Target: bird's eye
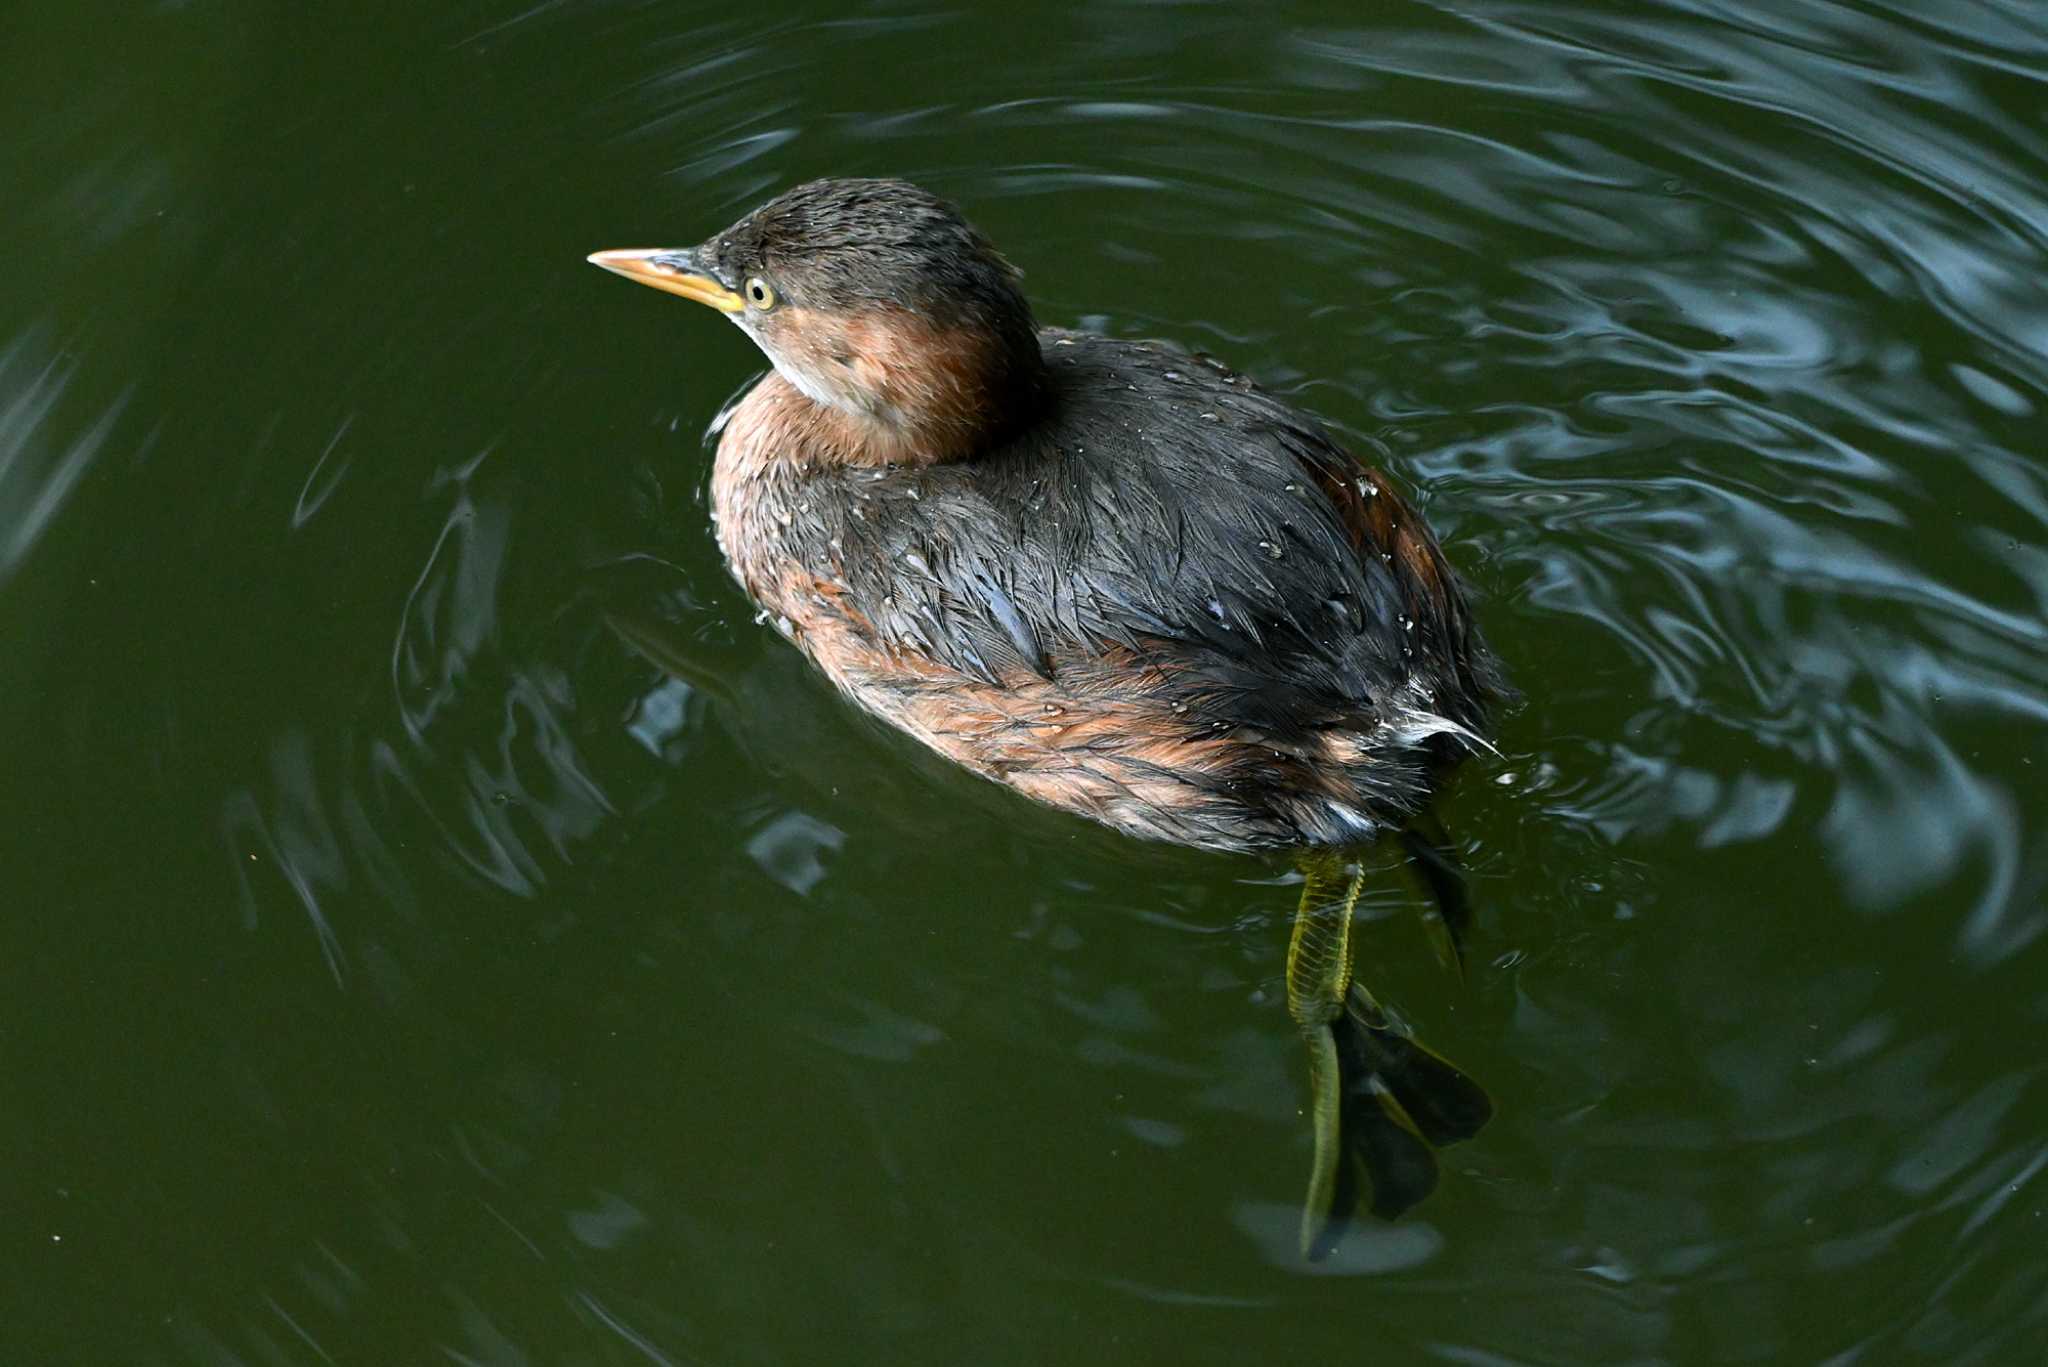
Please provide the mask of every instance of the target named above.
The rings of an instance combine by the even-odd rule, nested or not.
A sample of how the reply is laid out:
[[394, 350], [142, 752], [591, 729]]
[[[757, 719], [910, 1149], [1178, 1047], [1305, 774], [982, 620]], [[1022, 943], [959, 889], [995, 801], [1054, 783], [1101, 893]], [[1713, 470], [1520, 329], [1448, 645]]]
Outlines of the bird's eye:
[[748, 279], [745, 286], [746, 297], [754, 307], [764, 310], [771, 308], [776, 303], [777, 297], [772, 287], [762, 277], [756, 276]]

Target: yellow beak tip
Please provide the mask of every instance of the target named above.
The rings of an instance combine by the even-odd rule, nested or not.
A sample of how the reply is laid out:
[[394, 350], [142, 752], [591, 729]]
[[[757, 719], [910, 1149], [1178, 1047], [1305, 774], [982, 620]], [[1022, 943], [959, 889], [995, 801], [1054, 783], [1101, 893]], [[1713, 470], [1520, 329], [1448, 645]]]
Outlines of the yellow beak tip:
[[663, 254], [661, 249], [612, 249], [590, 253], [586, 258], [587, 262], [636, 282], [707, 305], [728, 314], [741, 312], [745, 306], [744, 299], [709, 276], [676, 269], [667, 263], [657, 264], [650, 259]]

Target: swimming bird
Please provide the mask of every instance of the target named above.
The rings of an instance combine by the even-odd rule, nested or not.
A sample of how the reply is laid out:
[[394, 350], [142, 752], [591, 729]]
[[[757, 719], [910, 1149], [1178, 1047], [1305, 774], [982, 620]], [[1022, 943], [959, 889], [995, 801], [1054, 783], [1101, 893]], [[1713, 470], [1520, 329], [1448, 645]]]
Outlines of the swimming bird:
[[1318, 1252], [1363, 1183], [1377, 1212], [1395, 1215], [1435, 1185], [1434, 1147], [1471, 1137], [1492, 1114], [1483, 1090], [1396, 1025], [1352, 974], [1352, 918], [1363, 880], [1347, 854], [1386, 832], [1410, 830], [1445, 767], [1484, 742], [1487, 710], [1505, 691], [1460, 585], [1425, 523], [1383, 474], [1345, 451], [1315, 419], [1202, 353], [1037, 325], [1016, 271], [950, 203], [900, 179], [824, 179], [793, 187], [695, 247], [607, 250], [588, 258], [608, 271], [715, 309], [744, 331], [773, 365], [726, 417], [709, 482], [719, 544], [734, 577], [764, 613], [852, 702], [975, 773], [1134, 837], [1225, 851], [1293, 851], [1304, 875], [1285, 971], [1290, 1011], [1309, 1053], [1314, 1156], [1300, 1236], [1304, 1254]]

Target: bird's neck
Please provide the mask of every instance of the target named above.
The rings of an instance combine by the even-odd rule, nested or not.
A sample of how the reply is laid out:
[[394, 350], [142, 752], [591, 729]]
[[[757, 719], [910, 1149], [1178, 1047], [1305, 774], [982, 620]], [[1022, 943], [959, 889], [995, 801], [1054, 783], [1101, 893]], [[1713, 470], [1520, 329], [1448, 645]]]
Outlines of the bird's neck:
[[1013, 328], [948, 327], [907, 311], [883, 309], [813, 327], [795, 319], [783, 332], [783, 345], [769, 349], [785, 389], [757, 386], [758, 412], [735, 414], [735, 423], [745, 416], [774, 431], [773, 448], [787, 460], [823, 466], [860, 467], [927, 465], [971, 458], [995, 445], [1038, 415], [1045, 393], [1045, 364], [1028, 317]]
[[787, 355], [730, 411], [720, 438], [710, 487], [720, 543], [735, 574], [757, 601], [773, 602], [791, 561], [815, 559], [820, 552], [805, 541], [817, 479], [839, 471], [923, 466], [969, 460], [986, 453], [1042, 414], [1049, 391], [1035, 333], [1006, 342], [993, 334], [949, 335], [933, 329], [922, 332], [899, 323], [873, 337], [854, 337], [850, 363], [831, 358], [824, 365], [793, 365]]

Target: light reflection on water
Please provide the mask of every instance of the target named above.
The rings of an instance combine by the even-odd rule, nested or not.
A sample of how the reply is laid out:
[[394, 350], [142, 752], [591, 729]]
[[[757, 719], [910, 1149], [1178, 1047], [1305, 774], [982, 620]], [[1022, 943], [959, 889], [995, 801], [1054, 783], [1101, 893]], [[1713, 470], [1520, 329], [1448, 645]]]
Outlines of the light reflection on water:
[[[164, 1187], [104, 1331], [152, 1361], [347, 1358], [789, 1360], [800, 1301], [850, 1360], [933, 1358], [949, 1333], [999, 1359], [1186, 1343], [1192, 1314], [1221, 1352], [1354, 1348], [1366, 1323], [1391, 1361], [2007, 1360], [2043, 1323], [2039, 1029], [2048, 854], [2040, 823], [2048, 501], [2037, 430], [2048, 383], [2048, 138], [2037, 121], [2048, 29], [2028, 8], [1632, 6], [1412, 8], [1351, 28], [1300, 5], [1254, 29], [1218, 8], [1121, 4], [990, 18], [880, 6], [850, 19], [476, 3], [399, 23], [376, 53], [277, 20], [242, 37], [297, 54], [235, 74], [248, 116], [95, 113], [24, 154], [39, 193], [0, 239], [24, 260], [142, 252], [132, 320], [110, 312], [102, 279], [0, 314], [0, 597], [24, 628], [0, 736], [42, 823], [73, 822], [72, 852], [29, 851], [32, 885], [75, 919], [20, 934], [61, 971], [23, 1018], [54, 1079], [74, 1056], [118, 1079], [161, 1072], [144, 1035], [105, 1041], [54, 1024], [129, 980], [86, 972], [93, 936], [139, 933], [164, 956], [133, 985], [174, 1008], [193, 1110], [153, 1144], [31, 1149], [49, 1224], [93, 1225], [48, 1191]], [[1399, 886], [1374, 891], [1375, 984], [1494, 1089], [1502, 1115], [1413, 1220], [1361, 1232], [1311, 1279], [1290, 1255], [1301, 1141], [1292, 1041], [1273, 1000], [1288, 894], [1262, 865], [1134, 848], [951, 775], [845, 714], [726, 585], [705, 525], [697, 431], [757, 361], [711, 324], [581, 277], [583, 250], [647, 234], [694, 240], [781, 185], [831, 171], [909, 173], [956, 197], [1021, 266], [1044, 321], [1201, 345], [1314, 408], [1418, 492], [1529, 700], [1445, 800], [1483, 912], [1464, 989], [1436, 975]], [[259, 1170], [234, 1205], [191, 1162], [250, 1134], [309, 1165], [324, 1196]], [[177, 1281], [197, 1211], [226, 1211], [213, 1276]], [[151, 1093], [83, 1086], [139, 1132]], [[446, 1304], [415, 1322], [390, 1313], [419, 1282]], [[165, 905], [153, 931], [94, 908]], [[62, 1307], [64, 1271], [28, 1273]]]

